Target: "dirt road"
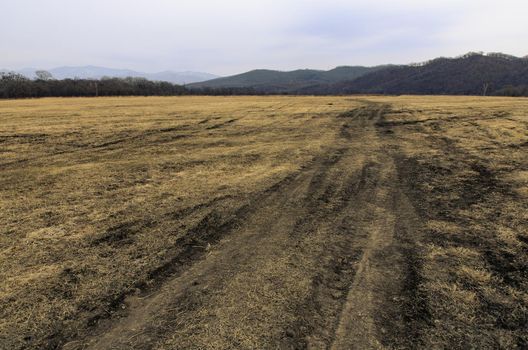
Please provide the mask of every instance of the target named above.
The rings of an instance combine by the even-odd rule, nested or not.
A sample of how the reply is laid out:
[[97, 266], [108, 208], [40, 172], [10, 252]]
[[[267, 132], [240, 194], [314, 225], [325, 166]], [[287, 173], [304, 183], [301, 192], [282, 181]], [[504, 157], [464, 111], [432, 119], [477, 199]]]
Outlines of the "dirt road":
[[389, 341], [392, 347], [404, 346], [413, 339], [412, 310], [407, 309], [413, 299], [413, 247], [408, 238], [420, 223], [400, 181], [396, 164], [397, 150], [390, 135], [382, 132], [375, 125], [382, 120], [387, 105], [367, 103], [362, 107], [339, 116], [341, 130], [334, 146], [299, 172], [257, 196], [239, 212], [230, 224], [214, 225], [214, 220], [205, 223], [200, 241], [187, 242], [189, 248], [182, 259], [186, 264], [172, 271], [157, 287], [124, 300], [120, 313], [98, 324], [91, 336], [65, 344], [64, 348], [114, 349], [265, 348], [312, 348], [353, 349], [380, 348]]

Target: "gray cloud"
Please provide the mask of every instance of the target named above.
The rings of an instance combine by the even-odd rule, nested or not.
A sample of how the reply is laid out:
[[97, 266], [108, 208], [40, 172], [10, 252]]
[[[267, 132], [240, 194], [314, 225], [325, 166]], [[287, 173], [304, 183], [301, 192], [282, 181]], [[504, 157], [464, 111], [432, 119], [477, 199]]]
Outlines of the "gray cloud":
[[178, 1], [162, 0], [46, 0], [16, 0], [2, 4], [3, 19], [0, 23], [0, 68], [45, 67], [91, 64], [135, 69], [144, 71], [177, 70], [200, 70], [220, 74], [230, 74], [254, 68], [290, 69], [307, 67], [326, 68], [346, 64], [408, 63], [440, 55], [457, 55], [471, 50], [500, 51], [520, 55], [528, 54], [528, 25], [524, 18], [528, 10], [528, 3], [518, 0], [504, 0], [500, 2], [484, 0], [455, 1], [451, 0], [350, 1], [340, 0], [313, 1], [287, 0], [248, 1], [234, 0], [215, 1], [211, 0]]

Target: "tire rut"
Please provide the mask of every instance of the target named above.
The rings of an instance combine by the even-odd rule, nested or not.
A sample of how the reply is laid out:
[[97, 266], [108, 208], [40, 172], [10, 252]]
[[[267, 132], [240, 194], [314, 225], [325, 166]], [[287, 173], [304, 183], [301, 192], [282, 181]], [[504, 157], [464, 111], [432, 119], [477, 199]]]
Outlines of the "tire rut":
[[185, 239], [183, 251], [167, 264], [166, 271], [160, 272], [164, 280], [151, 296], [128, 296], [123, 303], [127, 313], [101, 323], [93, 336], [70, 343], [67, 349], [117, 349], [287, 348], [295, 349], [306, 348], [359, 349], [383, 347], [388, 325], [404, 333], [403, 319], [390, 320], [376, 315], [384, 308], [397, 315], [406, 301], [392, 302], [390, 298], [400, 296], [408, 269], [403, 254], [404, 250], [398, 237], [401, 227], [413, 228], [415, 216], [411, 205], [400, 187], [393, 156], [386, 151], [388, 145], [376, 128], [388, 107], [369, 103], [362, 107], [337, 117], [342, 123], [334, 147], [301, 171], [257, 197], [228, 220], [218, 217]]

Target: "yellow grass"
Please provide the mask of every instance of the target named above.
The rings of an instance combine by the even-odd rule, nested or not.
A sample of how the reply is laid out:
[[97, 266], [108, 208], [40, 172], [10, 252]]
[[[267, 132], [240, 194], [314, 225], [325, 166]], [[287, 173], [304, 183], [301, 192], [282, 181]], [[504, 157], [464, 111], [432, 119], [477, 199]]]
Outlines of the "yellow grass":
[[[178, 239], [213, 210], [226, 211], [241, 207], [248, 196], [262, 191], [295, 172], [333, 142], [337, 130], [335, 116], [356, 106], [356, 102], [340, 98], [223, 97], [150, 98], [53, 99], [0, 101], [0, 168], [0, 281], [0, 342], [19, 346], [27, 336], [38, 340], [55, 332], [71, 333], [118, 296], [128, 292], [140, 282], [149, 282], [149, 272], [166, 263]], [[116, 231], [123, 233], [122, 241], [111, 242]], [[191, 215], [179, 215], [192, 208]]]
[[[412, 242], [420, 254], [418, 293], [425, 300], [428, 322], [421, 323], [424, 346], [443, 348], [473, 343], [484, 347], [514, 347], [527, 341], [521, 330], [528, 317], [528, 283], [526, 276], [528, 233], [528, 99], [503, 98], [404, 96], [398, 97], [142, 97], [83, 99], [51, 99], [0, 101], [0, 345], [10, 349], [59, 345], [107, 313], [112, 313], [116, 301], [142, 287], [156, 283], [156, 271], [166, 266], [181, 248], [179, 240], [207, 218], [219, 218], [215, 227], [244, 207], [248, 200], [301, 170], [335, 143], [343, 123], [336, 116], [362, 106], [365, 101], [390, 106], [379, 131], [386, 142], [396, 148], [401, 160], [398, 171], [422, 220], [421, 235]], [[244, 283], [236, 278], [231, 284]]]

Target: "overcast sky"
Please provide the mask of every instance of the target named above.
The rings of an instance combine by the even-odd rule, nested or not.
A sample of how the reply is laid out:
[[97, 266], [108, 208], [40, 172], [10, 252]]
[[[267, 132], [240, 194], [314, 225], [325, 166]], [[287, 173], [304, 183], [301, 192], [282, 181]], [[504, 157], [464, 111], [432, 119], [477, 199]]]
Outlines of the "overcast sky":
[[397, 0], [387, 1], [365, 0], [217, 0], [0, 0], [0, 68], [18, 69], [26, 67], [49, 68], [65, 65], [98, 65], [116, 68], [127, 68], [150, 72], [166, 70], [193, 70], [225, 75], [260, 68], [287, 70], [299, 68], [327, 69], [340, 65], [374, 65], [386, 63], [409, 63], [439, 56], [453, 56], [472, 51], [499, 51], [520, 56], [528, 55], [528, 1], [524, 0]]

